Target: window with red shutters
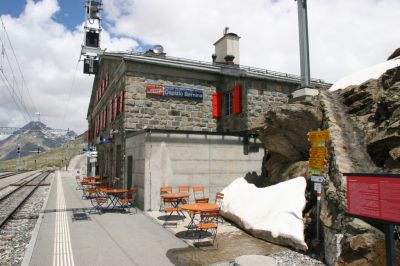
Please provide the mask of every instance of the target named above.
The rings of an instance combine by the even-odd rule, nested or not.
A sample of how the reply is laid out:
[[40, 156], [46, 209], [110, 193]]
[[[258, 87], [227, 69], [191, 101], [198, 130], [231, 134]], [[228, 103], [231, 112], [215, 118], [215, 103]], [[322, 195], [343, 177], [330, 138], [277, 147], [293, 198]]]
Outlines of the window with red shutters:
[[212, 116], [213, 118], [217, 118], [221, 117], [222, 113], [221, 98], [221, 93], [217, 92], [212, 94]]
[[109, 101], [109, 123], [111, 124], [113, 120], [112, 114], [113, 110], [113, 101], [112, 97]]
[[98, 135], [98, 116], [96, 116], [95, 119], [95, 134]]
[[120, 91], [119, 102], [119, 113], [122, 113], [124, 109], [124, 96], [125, 92], [122, 90]]
[[236, 113], [241, 113], [242, 109], [241, 102], [242, 98], [241, 93], [241, 86], [240, 84], [236, 84], [233, 90], [233, 113], [238, 114]]
[[114, 98], [113, 109], [114, 109], [113, 112], [113, 119], [115, 118], [117, 114], [117, 109], [118, 111], [117, 107], [118, 101], [118, 97], [116, 97]]

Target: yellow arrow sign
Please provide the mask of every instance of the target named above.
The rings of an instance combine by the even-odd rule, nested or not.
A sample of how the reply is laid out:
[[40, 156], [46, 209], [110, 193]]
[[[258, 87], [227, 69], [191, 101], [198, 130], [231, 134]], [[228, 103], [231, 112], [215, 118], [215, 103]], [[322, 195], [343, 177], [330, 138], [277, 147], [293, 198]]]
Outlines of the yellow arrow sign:
[[313, 142], [325, 142], [329, 140], [330, 138], [330, 134], [328, 130], [324, 130], [322, 131], [312, 131], [308, 132], [307, 136], [310, 141]]

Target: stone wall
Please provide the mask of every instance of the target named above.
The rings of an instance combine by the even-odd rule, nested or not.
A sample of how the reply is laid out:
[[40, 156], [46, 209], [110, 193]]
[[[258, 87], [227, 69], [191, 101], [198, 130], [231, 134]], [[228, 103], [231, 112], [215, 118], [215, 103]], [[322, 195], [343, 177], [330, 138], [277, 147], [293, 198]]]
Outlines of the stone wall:
[[232, 132], [243, 131], [250, 129], [255, 121], [261, 116], [267, 112], [272, 108], [287, 103], [291, 92], [296, 89], [297, 85], [289, 83], [281, 83], [265, 80], [260, 80], [245, 78], [247, 79], [226, 77], [222, 80], [221, 92], [225, 93], [233, 90], [234, 85], [238, 83], [241, 84], [242, 90], [242, 112], [238, 114], [234, 114], [227, 116], [223, 116], [221, 120], [221, 127], [225, 132], [228, 131]]
[[[212, 82], [200, 80], [183, 78], [161, 75], [138, 73], [131, 73], [126, 78], [125, 109], [125, 128], [129, 130], [138, 130], [146, 128], [176, 130], [181, 130], [211, 132], [215, 132], [217, 127], [216, 120], [212, 118], [212, 93], [216, 92], [216, 87]], [[191, 88], [203, 90], [203, 100], [190, 100], [177, 98], [146, 95], [146, 85], [170, 85], [180, 87]]]

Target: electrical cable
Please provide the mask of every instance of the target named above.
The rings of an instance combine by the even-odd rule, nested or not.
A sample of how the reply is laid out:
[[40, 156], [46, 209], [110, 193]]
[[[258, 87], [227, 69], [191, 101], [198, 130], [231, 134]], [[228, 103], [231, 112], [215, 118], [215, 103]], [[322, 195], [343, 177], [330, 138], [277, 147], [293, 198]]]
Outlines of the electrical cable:
[[29, 87], [27, 85], [25, 78], [23, 74], [18, 60], [14, 49], [10, 39], [4, 23], [1, 16], [0, 15], [0, 20], [2, 24], [3, 28], [10, 46], [19, 70], [23, 83], [25, 86], [27, 93], [28, 91], [28, 96], [30, 100], [34, 110], [36, 112], [38, 111], [32, 97], [30, 93]]

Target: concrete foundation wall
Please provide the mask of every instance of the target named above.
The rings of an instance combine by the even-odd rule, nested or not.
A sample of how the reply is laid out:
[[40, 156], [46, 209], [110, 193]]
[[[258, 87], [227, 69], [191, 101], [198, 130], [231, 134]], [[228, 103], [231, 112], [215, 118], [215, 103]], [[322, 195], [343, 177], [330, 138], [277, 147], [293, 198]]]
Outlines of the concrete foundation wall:
[[[173, 133], [145, 132], [145, 133], [129, 137], [127, 140], [127, 154], [136, 154], [137, 158], [134, 159], [140, 169], [134, 171], [135, 175], [135, 180], [133, 183], [139, 187], [138, 201], [140, 208], [156, 210], [160, 207], [160, 197], [159, 188], [162, 186], [172, 186], [176, 192], [179, 185], [186, 185], [190, 186], [203, 185], [205, 188], [205, 196], [209, 197], [211, 201], [214, 201], [215, 193], [221, 190], [237, 178], [252, 174], [261, 175], [264, 152], [262, 148], [256, 153], [251, 153], [248, 155], [244, 155], [243, 150], [242, 138], [234, 136], [210, 135]], [[145, 161], [143, 161], [143, 147], [144, 137], [145, 139]], [[144, 169], [144, 180], [142, 174]], [[190, 199], [193, 200], [192, 194]]]
[[[144, 208], [145, 188], [145, 164], [146, 144], [145, 146], [146, 140], [146, 134], [141, 134], [133, 137], [126, 138], [126, 142], [125, 171], [125, 177], [128, 178], [128, 165], [127, 161], [129, 156], [132, 156], [133, 160], [132, 165], [132, 185], [136, 186], [138, 190], [136, 198], [138, 206], [142, 209]], [[129, 181], [125, 180], [125, 185]]]

